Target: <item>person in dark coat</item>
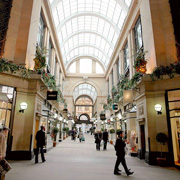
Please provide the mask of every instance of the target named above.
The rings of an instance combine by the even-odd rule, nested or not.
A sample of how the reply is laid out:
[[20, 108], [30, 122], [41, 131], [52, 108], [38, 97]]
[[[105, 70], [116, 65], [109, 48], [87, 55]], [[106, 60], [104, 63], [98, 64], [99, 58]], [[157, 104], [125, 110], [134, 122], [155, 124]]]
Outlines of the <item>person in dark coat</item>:
[[45, 162], [46, 161], [44, 155], [43, 146], [45, 146], [45, 133], [43, 129], [45, 128], [42, 126], [41, 125], [41, 130], [39, 130], [36, 134], [37, 147], [35, 155], [35, 163], [38, 163], [38, 158], [39, 150], [40, 148], [42, 162]]
[[114, 173], [116, 175], [120, 175], [122, 174], [117, 171], [120, 171], [118, 167], [119, 167], [119, 166], [121, 162], [123, 166], [127, 175], [128, 176], [133, 174], [133, 172], [129, 172], [131, 171], [127, 168], [125, 157], [125, 145], [126, 147], [125, 141], [121, 138], [123, 138], [123, 131], [120, 131], [118, 134], [118, 138], [117, 138], [115, 146], [114, 146], [116, 151], [117, 159], [115, 164]]
[[104, 132], [103, 133], [103, 134], [104, 148], [102, 149], [106, 150], [108, 138], [108, 133], [106, 128]]
[[94, 135], [96, 146], [96, 150], [99, 150], [100, 152], [100, 143], [101, 141], [99, 135], [99, 131], [94, 134]]

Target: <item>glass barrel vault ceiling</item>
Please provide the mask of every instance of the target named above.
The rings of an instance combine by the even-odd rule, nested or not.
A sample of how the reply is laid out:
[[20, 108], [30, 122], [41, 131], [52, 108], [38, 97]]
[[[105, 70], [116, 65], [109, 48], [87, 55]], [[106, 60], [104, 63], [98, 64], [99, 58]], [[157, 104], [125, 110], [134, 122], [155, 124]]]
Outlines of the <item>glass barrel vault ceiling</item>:
[[77, 98], [83, 95], [87, 95], [92, 98], [93, 102], [95, 102], [97, 97], [97, 93], [95, 88], [89, 84], [82, 84], [78, 85], [75, 89], [73, 93], [74, 102], [75, 102]]
[[104, 67], [106, 69], [118, 38], [132, 0], [49, 0], [52, 10], [54, 20], [59, 40], [64, 63], [66, 67], [75, 59], [79, 58], [84, 57], [92, 58], [98, 60]]

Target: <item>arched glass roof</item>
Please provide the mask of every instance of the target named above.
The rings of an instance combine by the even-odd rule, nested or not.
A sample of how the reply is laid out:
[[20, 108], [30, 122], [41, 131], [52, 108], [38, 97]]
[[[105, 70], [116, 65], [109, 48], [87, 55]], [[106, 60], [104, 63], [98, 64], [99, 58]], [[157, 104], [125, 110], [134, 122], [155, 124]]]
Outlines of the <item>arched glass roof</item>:
[[116, 43], [125, 19], [130, 5], [132, 0], [49, 0], [51, 5], [52, 11], [61, 49], [64, 62], [66, 67], [72, 61], [76, 58], [80, 56], [89, 56], [94, 58], [101, 62], [104, 66], [106, 68], [108, 64]]
[[95, 88], [89, 84], [82, 84], [78, 85], [75, 89], [73, 93], [74, 103], [78, 97], [84, 95], [90, 96], [92, 98], [93, 102], [95, 102], [97, 97], [97, 93]]

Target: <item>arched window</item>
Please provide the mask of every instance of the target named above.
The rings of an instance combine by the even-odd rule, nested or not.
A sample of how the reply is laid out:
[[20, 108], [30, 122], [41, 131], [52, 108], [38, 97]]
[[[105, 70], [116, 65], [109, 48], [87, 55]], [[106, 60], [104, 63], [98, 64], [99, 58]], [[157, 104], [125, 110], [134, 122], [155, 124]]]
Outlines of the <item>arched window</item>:
[[68, 70], [69, 73], [76, 73], [76, 62], [72, 63]]
[[104, 73], [102, 68], [99, 63], [96, 62], [96, 73], [99, 74], [103, 74]]
[[80, 73], [92, 73], [92, 60], [90, 59], [80, 59]]

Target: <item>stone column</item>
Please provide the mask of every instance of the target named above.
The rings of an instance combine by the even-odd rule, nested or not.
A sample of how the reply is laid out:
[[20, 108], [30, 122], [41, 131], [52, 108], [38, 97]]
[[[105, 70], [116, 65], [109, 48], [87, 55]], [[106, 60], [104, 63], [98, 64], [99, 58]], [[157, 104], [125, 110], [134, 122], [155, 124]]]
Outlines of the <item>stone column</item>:
[[62, 90], [63, 82], [63, 76], [61, 72], [60, 74], [60, 87], [61, 85], [60, 89]]
[[45, 42], [44, 46], [45, 45], [44, 47], [47, 49], [49, 48], [49, 41], [50, 35], [49, 30], [46, 26], [46, 30], [47, 32], [46, 33]]
[[131, 32], [129, 32], [128, 37], [128, 46], [129, 56], [128, 54], [129, 58], [129, 69], [130, 75], [129, 73], [130, 77], [130, 80], [132, 78], [133, 74], [133, 62], [132, 58], [133, 60], [132, 55], [133, 57], [132, 50], [132, 45], [131, 36]]
[[117, 68], [117, 63], [115, 63], [113, 67], [113, 71], [114, 85], [116, 88], [118, 81]]
[[49, 34], [47, 26], [46, 28], [45, 26], [44, 35], [43, 47], [46, 47], [47, 49], [47, 41], [49, 38]]
[[120, 66], [120, 73], [121, 75], [124, 74], [124, 53], [122, 49], [119, 54], [120, 64], [119, 62]]
[[131, 56], [132, 70], [132, 77], [134, 75], [136, 71], [134, 67], [132, 66], [134, 66], [134, 62], [135, 56], [134, 57], [135, 53], [135, 41], [134, 32], [132, 29], [130, 32], [131, 45], [131, 49], [132, 55]]
[[56, 62], [56, 66], [57, 66], [55, 74], [56, 84], [59, 85], [59, 64], [60, 63]]
[[55, 50], [56, 49], [52, 48], [50, 62], [50, 71], [52, 76], [54, 73], [54, 67], [56, 63], [55, 60]]
[[109, 76], [109, 94], [111, 94], [112, 86], [112, 72]]

